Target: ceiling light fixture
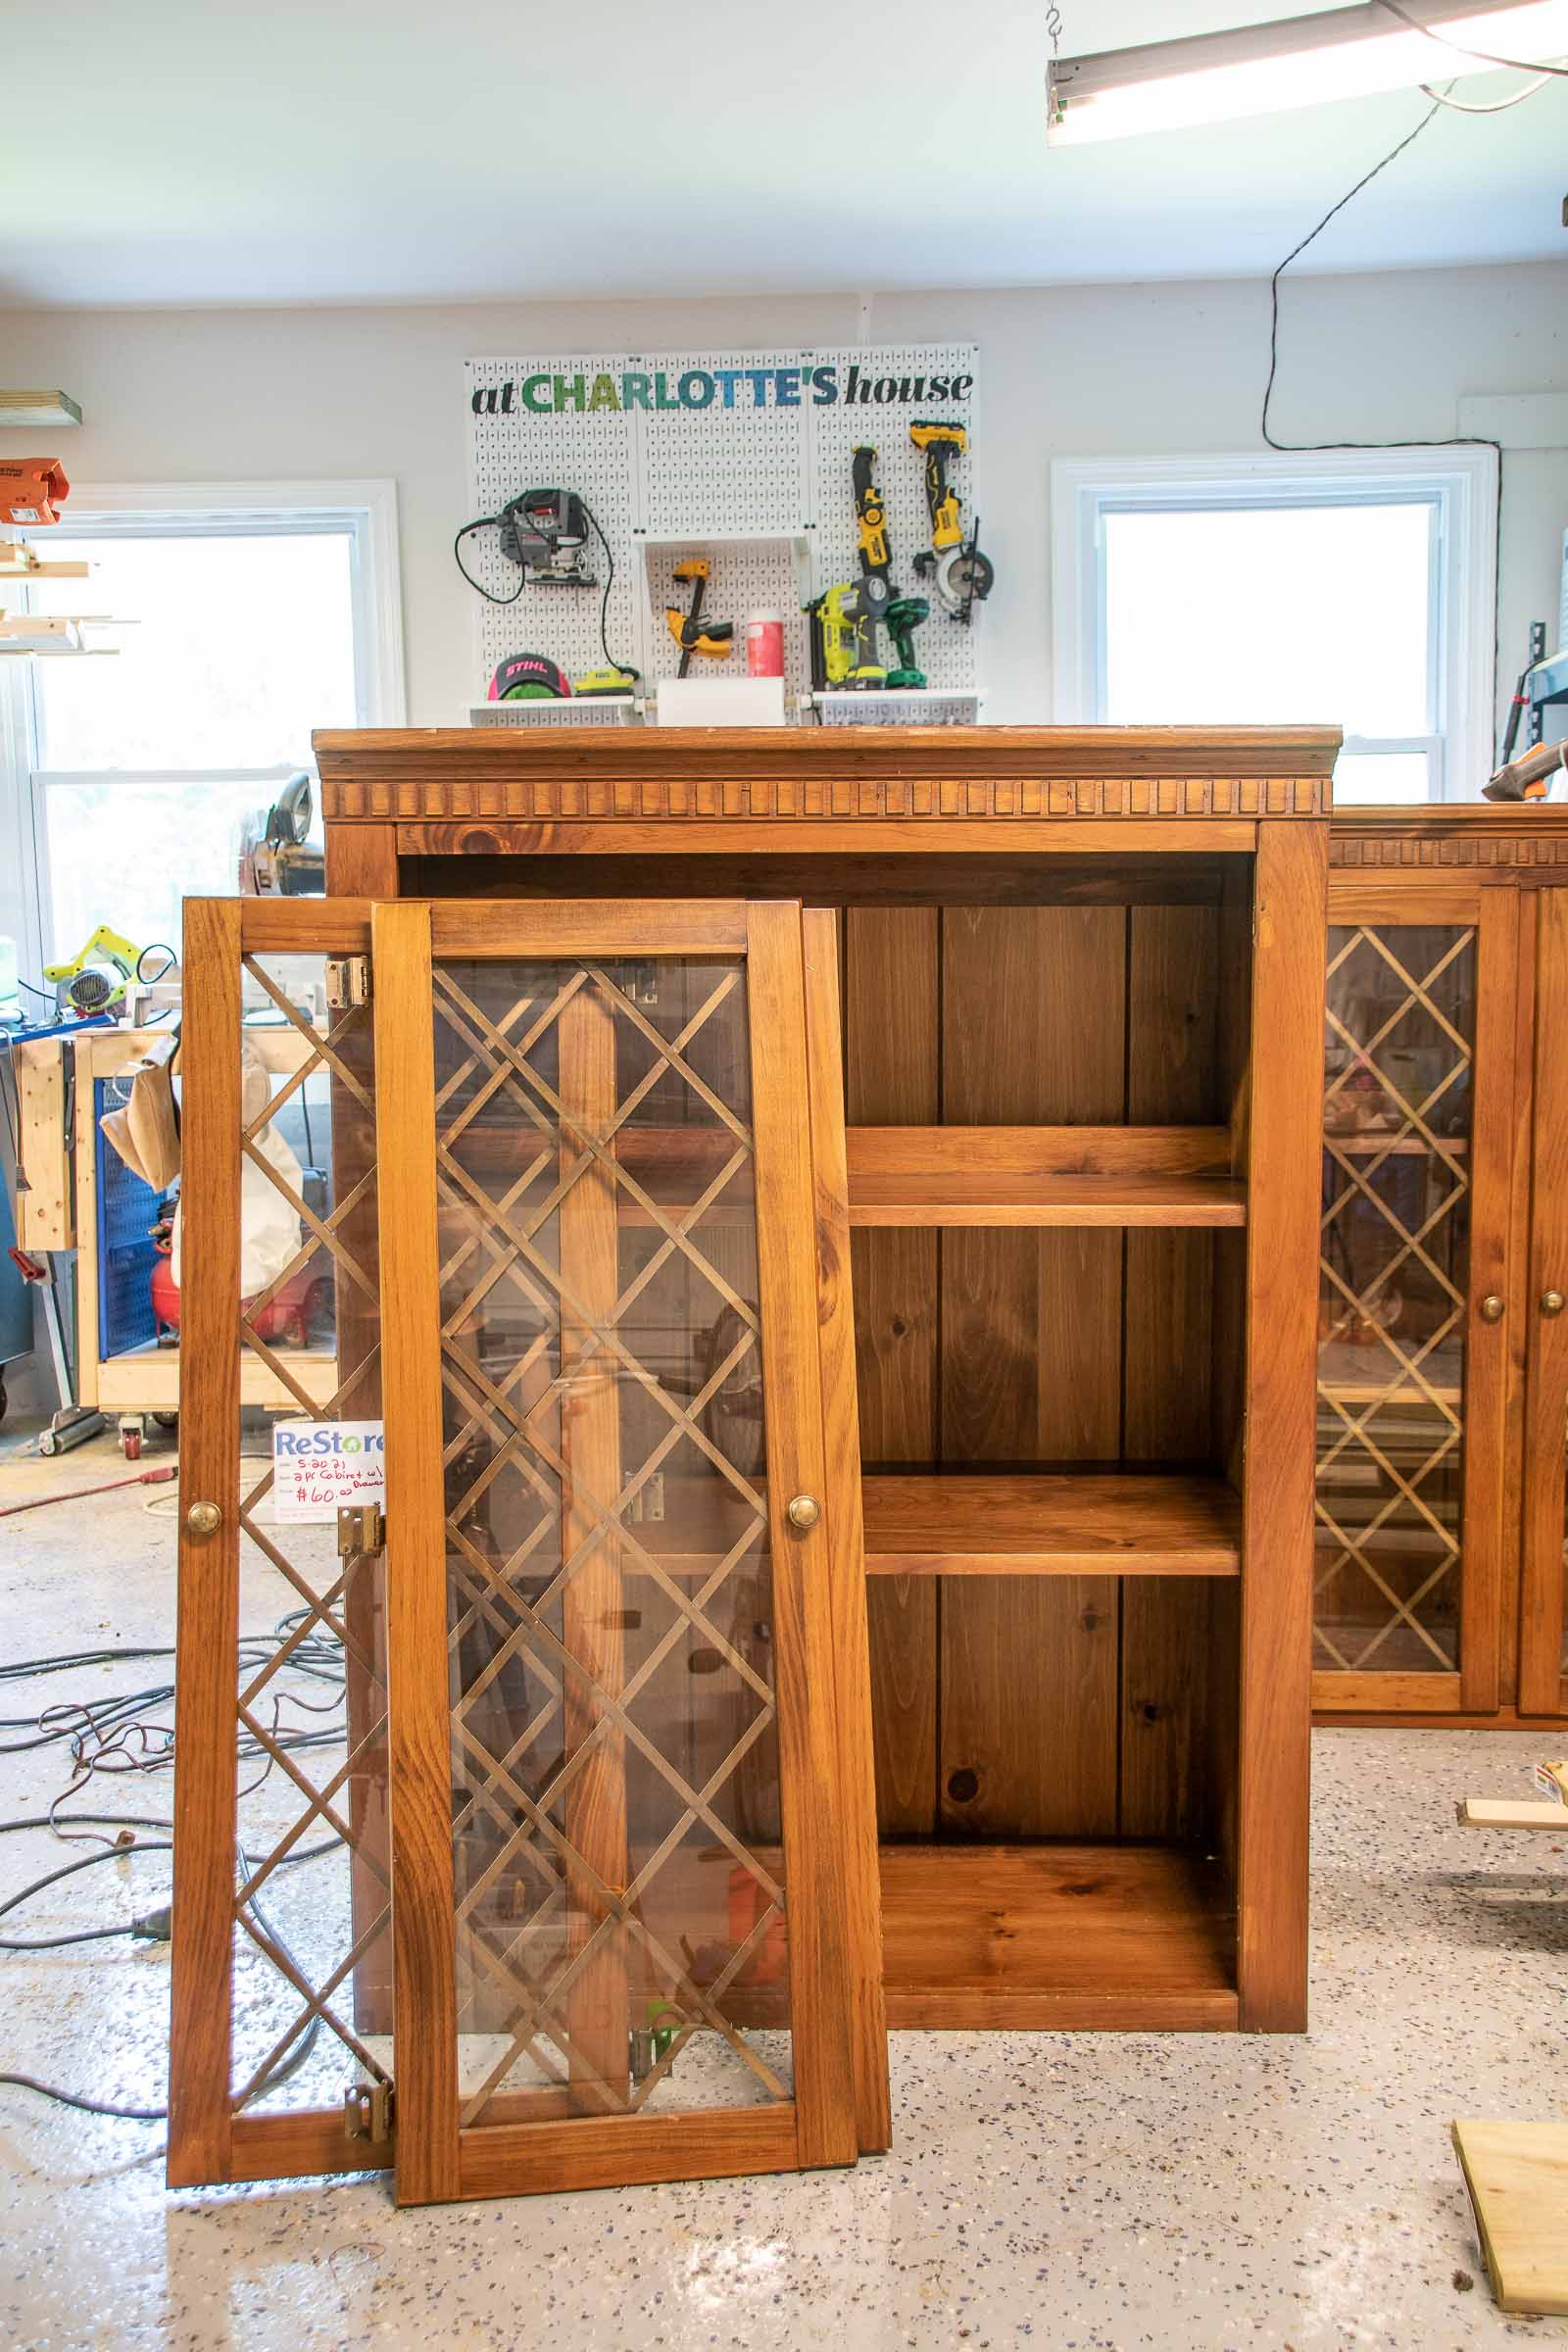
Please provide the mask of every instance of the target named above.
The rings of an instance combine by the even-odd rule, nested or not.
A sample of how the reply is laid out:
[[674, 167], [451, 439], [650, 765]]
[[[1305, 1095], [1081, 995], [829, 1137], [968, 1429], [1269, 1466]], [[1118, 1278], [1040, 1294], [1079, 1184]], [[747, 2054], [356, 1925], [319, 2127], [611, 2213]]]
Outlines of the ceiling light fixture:
[[[1528, 63], [1568, 54], [1568, 0], [1411, 0], [1429, 31], [1415, 28], [1380, 0], [1364, 0], [1364, 4], [1222, 31], [1075, 57], [1054, 58], [1048, 68], [1048, 142], [1061, 146], [1249, 116], [1407, 86], [1468, 69], [1452, 52], [1467, 47]], [[1495, 70], [1480, 58], [1470, 71]]]

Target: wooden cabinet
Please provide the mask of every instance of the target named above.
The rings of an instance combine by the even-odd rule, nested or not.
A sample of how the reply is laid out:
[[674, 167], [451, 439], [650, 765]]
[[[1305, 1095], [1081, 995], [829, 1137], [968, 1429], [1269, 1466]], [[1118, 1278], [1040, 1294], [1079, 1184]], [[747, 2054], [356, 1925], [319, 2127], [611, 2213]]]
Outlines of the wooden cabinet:
[[801, 1105], [816, 1150], [825, 1427], [837, 1460], [831, 1540], [864, 1579], [843, 1634], [869, 1662], [886, 2013], [894, 2026], [1300, 2028], [1304, 2021], [1312, 1433], [1327, 778], [1333, 730], [846, 732], [325, 736], [318, 743], [333, 893], [497, 902], [794, 899], [804, 902], [811, 1081]]
[[[320, 738], [331, 894], [324, 903], [194, 902], [187, 926], [186, 1315], [171, 2179], [179, 2184], [390, 2162], [405, 2201], [850, 2162], [889, 2142], [886, 2028], [1304, 2028], [1322, 983], [1332, 731], [596, 732]], [[246, 1169], [276, 1194], [336, 1287], [335, 1391], [311, 1418], [385, 1425], [385, 1521], [298, 1527], [238, 1459], [243, 1361], [295, 1377], [261, 1298], [239, 1297], [237, 1231]], [[239, 1075], [241, 975], [263, 991], [334, 1089], [331, 1202], [314, 1210], [267, 1139], [283, 1100]], [[270, 1730], [306, 1635], [347, 1660], [348, 1740], [307, 1774]], [[270, 966], [287, 953], [331, 957], [325, 1028], [301, 1015]], [[292, 1610], [231, 1669], [249, 1567]], [[259, 1747], [281, 1775], [263, 1837], [241, 1815], [236, 1767]], [[353, 2143], [326, 2103], [351, 2066]], [[311, 1900], [318, 1825], [336, 1881]]]
[[1555, 1044], [1568, 1030], [1568, 809], [1513, 811], [1484, 805], [1442, 810], [1356, 812], [1333, 820], [1327, 958], [1313, 1697], [1323, 1716], [1504, 1721], [1564, 1713], [1564, 1438], [1568, 1420], [1568, 1343], [1551, 1301], [1568, 1288], [1568, 1110]]

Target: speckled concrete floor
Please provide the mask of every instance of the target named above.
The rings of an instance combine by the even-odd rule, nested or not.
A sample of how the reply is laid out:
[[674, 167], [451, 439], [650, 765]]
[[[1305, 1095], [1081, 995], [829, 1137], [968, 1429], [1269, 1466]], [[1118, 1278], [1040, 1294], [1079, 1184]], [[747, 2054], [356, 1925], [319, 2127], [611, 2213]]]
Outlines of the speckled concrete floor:
[[[1446, 2126], [1455, 2114], [1547, 2118], [1562, 2111], [1568, 2073], [1561, 2021], [1568, 1930], [1563, 1840], [1459, 1832], [1451, 1801], [1463, 1792], [1527, 1792], [1537, 1735], [1339, 1733], [1316, 1738], [1313, 2029], [1308, 2038], [898, 2035], [893, 2043], [895, 2152], [848, 2174], [612, 2192], [398, 2214], [378, 2180], [171, 2197], [162, 2189], [159, 2128], [80, 2118], [0, 2089], [0, 2334], [30, 2352], [112, 2346], [296, 2352], [364, 2343], [438, 2348], [549, 2345], [552, 2352], [793, 2351], [831, 2343], [853, 2352], [1041, 2345], [1058, 2352], [1319, 2352], [1352, 2345], [1433, 2352], [1517, 2340], [1568, 2340], [1568, 2323], [1506, 2320], [1494, 2310]], [[11, 1656], [161, 1637], [172, 1621], [171, 1530], [136, 1491], [0, 1522], [0, 1603]], [[109, 1943], [36, 1960], [0, 1959], [0, 2070], [19, 2069], [131, 2104], [161, 2097], [168, 1953]], [[158, 1864], [142, 1862], [132, 1890], [113, 1865], [28, 1913], [24, 1933], [106, 1919], [154, 1902]], [[6, 1496], [114, 1474], [118, 1456], [93, 1447], [50, 1466], [0, 1459]], [[29, 1813], [61, 1784], [56, 1760], [37, 1776], [0, 1759], [0, 1819]], [[45, 1838], [0, 1839], [0, 1894], [59, 1858]], [[113, 1789], [122, 1810], [164, 1811], [167, 1783]]]

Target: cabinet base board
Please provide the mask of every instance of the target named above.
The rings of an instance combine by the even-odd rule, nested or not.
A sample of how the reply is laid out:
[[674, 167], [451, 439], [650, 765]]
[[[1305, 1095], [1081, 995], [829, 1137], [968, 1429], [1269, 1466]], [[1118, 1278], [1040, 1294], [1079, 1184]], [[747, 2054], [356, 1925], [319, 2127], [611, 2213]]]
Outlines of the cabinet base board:
[[993, 1988], [960, 1985], [904, 1986], [884, 1983], [888, 2029], [902, 2031], [1147, 2032], [1235, 2033], [1239, 2028], [1239, 1997], [1234, 1991], [1170, 1995], [1132, 1991], [1102, 1996], [1017, 1987]]
[[932, 1842], [884, 1845], [881, 1850], [884, 1984], [890, 2027], [907, 2030], [1236, 2030], [1240, 2014], [1235, 1979], [1236, 1924], [1233, 1900], [1217, 1865], [1180, 1847], [1125, 1844], [967, 1845]]

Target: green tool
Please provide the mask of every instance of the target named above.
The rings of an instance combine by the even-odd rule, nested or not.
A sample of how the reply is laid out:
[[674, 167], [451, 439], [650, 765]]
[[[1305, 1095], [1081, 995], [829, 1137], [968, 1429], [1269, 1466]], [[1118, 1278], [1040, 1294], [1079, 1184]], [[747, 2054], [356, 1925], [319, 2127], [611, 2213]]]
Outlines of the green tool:
[[892, 689], [923, 689], [927, 683], [926, 674], [913, 662], [913, 632], [929, 618], [930, 607], [928, 599], [912, 596], [894, 599], [887, 607], [884, 621], [898, 658], [896, 666], [888, 670], [886, 683]]

